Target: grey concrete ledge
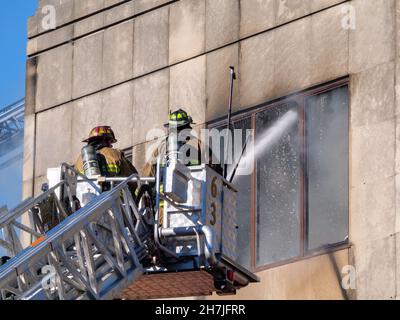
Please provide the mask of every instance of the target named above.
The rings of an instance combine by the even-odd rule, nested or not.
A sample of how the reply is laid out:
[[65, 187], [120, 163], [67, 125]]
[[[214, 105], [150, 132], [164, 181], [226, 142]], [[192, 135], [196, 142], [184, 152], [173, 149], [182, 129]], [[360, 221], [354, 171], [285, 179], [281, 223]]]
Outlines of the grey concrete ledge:
[[[53, 30], [42, 33], [28, 39], [27, 50], [27, 56], [31, 57], [45, 52], [54, 49], [67, 43], [73, 42], [82, 38], [107, 29], [114, 26], [127, 22], [148, 13], [170, 5], [181, 0], [158, 0], [155, 6], [145, 6], [137, 7], [137, 1], [128, 0], [130, 1], [122, 1], [117, 5], [112, 6], [87, 16], [81, 19], [75, 20], [60, 26]], [[32, 25], [30, 28], [34, 28]]]
[[[90, 4], [85, 7], [81, 5], [81, 0], [69, 0], [60, 4], [58, 0], [42, 0], [39, 5], [34, 16], [28, 18], [28, 40], [33, 40], [36, 38], [44, 36], [50, 33], [56, 32], [68, 26], [76, 24], [81, 25], [90, 25], [91, 23], [84, 20], [98, 20], [98, 16], [104, 16], [105, 27], [133, 17], [156, 9], [161, 6], [167, 5], [180, 0], [96, 0], [86, 1]], [[43, 7], [47, 5], [54, 5], [59, 18], [56, 21], [56, 28], [51, 30], [45, 30], [41, 25], [40, 21], [46, 15], [42, 13]], [[86, 32], [91, 32], [95, 30], [90, 30]], [[96, 5], [91, 4], [96, 2]], [[80, 3], [77, 5], [77, 1]]]
[[[239, 44], [246, 40], [251, 39], [263, 34], [266, 34], [273, 31], [295, 22], [306, 18], [311, 17], [321, 12], [326, 11], [344, 4], [350, 2], [350, 0], [346, 0], [332, 5], [311, 13], [306, 16], [303, 16], [298, 18], [273, 27], [245, 37], [239, 39], [232, 42], [216, 48], [201, 53], [190, 57], [186, 59], [183, 59], [177, 62], [168, 64], [162, 67], [147, 71], [147, 72], [132, 74], [132, 76], [128, 78], [123, 81], [118, 82], [108, 86], [103, 86], [100, 88], [87, 93], [82, 95], [76, 96], [71, 99], [66, 100], [56, 104], [44, 107], [36, 105], [36, 113], [40, 113], [48, 110], [56, 108], [70, 102], [73, 102], [99, 93], [105, 90], [108, 90], [117, 87], [126, 83], [134, 81], [152, 74], [166, 69], [170, 69], [174, 67], [196, 59], [200, 57], [206, 56], [206, 57], [210, 54], [231, 46]], [[339, 78], [348, 74], [346, 73], [342, 73], [337, 77]], [[36, 57], [39, 55], [34, 55], [31, 59]], [[175, 0], [171, 2], [182, 1], [180, 0]], [[320, 82], [312, 83], [314, 85]], [[57, 46], [52, 49], [59, 48]], [[278, 96], [282, 93], [280, 92]], [[99, 31], [94, 32], [98, 33]], [[129, 21], [130, 19], [126, 20]]]

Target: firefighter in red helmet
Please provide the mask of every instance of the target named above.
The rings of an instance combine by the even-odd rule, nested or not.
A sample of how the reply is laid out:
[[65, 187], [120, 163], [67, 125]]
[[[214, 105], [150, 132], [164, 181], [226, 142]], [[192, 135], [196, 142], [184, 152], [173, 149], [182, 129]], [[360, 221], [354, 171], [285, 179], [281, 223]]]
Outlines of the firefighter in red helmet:
[[[128, 177], [137, 172], [136, 168], [132, 164], [125, 156], [123, 152], [120, 150], [113, 148], [113, 144], [117, 142], [113, 130], [108, 126], [99, 126], [92, 129], [88, 138], [82, 141], [94, 147], [98, 159], [101, 175], [107, 177]], [[75, 166], [79, 172], [84, 173], [82, 156], [80, 155], [77, 160]]]

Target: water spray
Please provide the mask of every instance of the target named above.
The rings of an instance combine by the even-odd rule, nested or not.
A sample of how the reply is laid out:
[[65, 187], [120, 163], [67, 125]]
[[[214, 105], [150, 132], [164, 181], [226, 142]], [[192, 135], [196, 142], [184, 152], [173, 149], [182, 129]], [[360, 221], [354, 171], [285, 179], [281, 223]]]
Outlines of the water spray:
[[298, 121], [298, 112], [294, 110], [289, 110], [269, 128], [258, 137], [256, 143], [250, 143], [250, 138], [249, 136], [244, 147], [241, 155], [231, 174], [230, 181], [232, 181], [236, 175], [245, 175], [242, 167], [241, 169], [240, 163], [254, 163], [254, 160], [259, 158], [261, 155], [266, 153], [270, 151], [272, 147], [274, 147], [291, 129]]

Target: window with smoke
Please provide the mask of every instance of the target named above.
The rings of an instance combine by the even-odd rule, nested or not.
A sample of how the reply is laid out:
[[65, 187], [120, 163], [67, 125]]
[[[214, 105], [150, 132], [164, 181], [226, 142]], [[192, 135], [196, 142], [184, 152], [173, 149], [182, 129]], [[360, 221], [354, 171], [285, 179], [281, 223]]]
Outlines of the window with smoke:
[[[340, 81], [336, 84], [331, 84], [283, 99], [279, 102], [259, 107], [234, 116], [232, 130], [242, 129], [242, 146], [250, 152], [239, 158], [240, 162], [254, 161], [252, 173], [234, 175], [233, 182], [239, 191], [238, 214], [240, 235], [238, 247], [240, 264], [257, 269], [308, 255], [316, 251], [339, 247], [348, 242], [349, 216], [348, 200], [349, 186], [349, 131], [348, 88], [347, 81]], [[220, 159], [224, 162], [226, 144], [222, 136], [218, 151]], [[209, 126], [224, 131], [227, 125], [223, 121]], [[248, 138], [245, 133], [252, 132], [251, 143], [246, 145]], [[228, 172], [232, 172], [236, 162], [228, 164]], [[234, 148], [232, 142], [229, 149]]]

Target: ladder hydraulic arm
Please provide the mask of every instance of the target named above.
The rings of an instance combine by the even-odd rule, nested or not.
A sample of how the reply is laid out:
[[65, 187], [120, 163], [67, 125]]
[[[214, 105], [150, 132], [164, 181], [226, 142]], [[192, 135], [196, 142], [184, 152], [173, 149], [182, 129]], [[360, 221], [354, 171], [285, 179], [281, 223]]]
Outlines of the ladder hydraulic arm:
[[[143, 271], [141, 260], [148, 256], [147, 243], [151, 230], [142, 217], [128, 187], [130, 180], [139, 181], [138, 176], [131, 176], [111, 191], [103, 193], [83, 208], [68, 216], [64, 205], [57, 196], [57, 191], [67, 191], [71, 187], [66, 180], [37, 198], [26, 203], [1, 219], [0, 228], [7, 230], [9, 241], [4, 240], [0, 243], [14, 256], [7, 264], [0, 268], [0, 290], [2, 299], [109, 299], [118, 297], [123, 288], [134, 281]], [[18, 220], [24, 212], [29, 212], [35, 216], [35, 206], [50, 196], [54, 197], [62, 222], [48, 232], [44, 234], [21, 224]], [[21, 234], [16, 229], [22, 230], [33, 236], [35, 240], [24, 250], [20, 238]], [[40, 224], [36, 216], [36, 227]], [[67, 170], [73, 169], [63, 166]]]

